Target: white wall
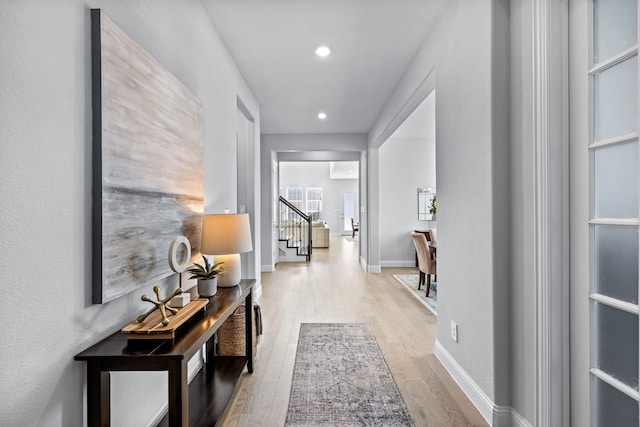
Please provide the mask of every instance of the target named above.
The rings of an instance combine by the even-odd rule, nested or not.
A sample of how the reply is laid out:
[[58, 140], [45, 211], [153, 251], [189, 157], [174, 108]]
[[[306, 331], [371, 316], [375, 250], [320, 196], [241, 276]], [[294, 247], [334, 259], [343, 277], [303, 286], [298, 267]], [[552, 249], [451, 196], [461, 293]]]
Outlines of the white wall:
[[[83, 426], [86, 363], [73, 361], [74, 355], [122, 327], [147, 307], [139, 300], [140, 294], [153, 292], [150, 287], [103, 305], [90, 304], [91, 202], [91, 111], [90, 28], [89, 7], [100, 7], [203, 101], [205, 117], [205, 210], [212, 213], [236, 205], [235, 144], [237, 97], [241, 98], [255, 119], [255, 140], [259, 143], [259, 110], [256, 102], [198, 1], [144, 0], [91, 1], [63, 0], [54, 2], [31, 0], [4, 4], [0, 11], [0, 46], [4, 59], [0, 64], [0, 197], [3, 206], [0, 210], [0, 267], [4, 282], [0, 316], [5, 327], [0, 354], [0, 424], [10, 426]], [[137, 426], [147, 425], [166, 399], [164, 374], [115, 375], [112, 400], [113, 426]], [[176, 284], [175, 277], [162, 282], [163, 291]]]
[[[363, 190], [363, 197], [366, 197], [366, 204], [361, 204], [366, 210], [366, 215], [361, 214], [361, 230], [364, 230], [361, 237], [361, 252], [363, 256], [361, 262], [369, 272], [380, 272], [381, 264], [380, 253], [381, 249], [380, 242], [379, 199], [380, 165], [378, 161], [378, 149], [413, 112], [436, 87], [436, 66], [440, 59], [448, 26], [447, 19], [442, 19], [427, 37], [423, 45], [416, 54], [401, 80], [373, 124], [367, 135], [369, 149], [367, 153], [367, 162], [363, 163], [366, 172], [360, 176], [365, 176], [366, 194]], [[449, 8], [457, 3], [453, 0]]]
[[[436, 109], [437, 156], [439, 164], [437, 172], [438, 190], [438, 292], [438, 340], [443, 347], [472, 378], [491, 400], [495, 401], [496, 370], [494, 365], [495, 349], [495, 337], [493, 313], [496, 308], [493, 303], [494, 282], [493, 201], [492, 157], [494, 138], [492, 126], [494, 110], [492, 95], [492, 66], [491, 1], [484, 0], [475, 2], [460, 2], [453, 11], [451, 33], [446, 51], [438, 68], [437, 92]], [[458, 342], [451, 341], [449, 325], [452, 320], [458, 324]]]
[[342, 229], [341, 218], [341, 198], [342, 192], [358, 192], [358, 179], [330, 179], [330, 162], [279, 162], [280, 176], [280, 185], [285, 193], [286, 198], [286, 187], [302, 187], [304, 192], [307, 187], [321, 187], [323, 190], [323, 206], [321, 218], [329, 225], [331, 234], [341, 234]]
[[[438, 251], [439, 301], [436, 354], [467, 392], [486, 418], [497, 425], [510, 425], [510, 384], [526, 377], [522, 372], [511, 372], [511, 353], [526, 348], [513, 348], [510, 341], [511, 291], [510, 275], [511, 249], [511, 207], [510, 74], [510, 17], [509, 2], [505, 0], [460, 0], [450, 3], [447, 14], [423, 46], [369, 133], [370, 154], [387, 139], [392, 131], [431, 90], [436, 89], [436, 139], [439, 247]], [[379, 161], [369, 160], [371, 175], [382, 172], [384, 152]], [[458, 323], [458, 343], [450, 338], [450, 321]], [[531, 402], [535, 393], [528, 382], [520, 391], [520, 397], [528, 393]], [[370, 252], [378, 250], [373, 234]], [[523, 154], [523, 159], [531, 163], [531, 158]], [[527, 266], [521, 264], [520, 269], [526, 271]], [[514, 173], [525, 173], [518, 168]]]
[[417, 187], [436, 187], [435, 138], [397, 138], [392, 136], [379, 148], [380, 162], [379, 186], [380, 240], [380, 267], [410, 267], [415, 266], [415, 249], [408, 233], [413, 230], [423, 230], [436, 227], [436, 221], [418, 221], [418, 200]]

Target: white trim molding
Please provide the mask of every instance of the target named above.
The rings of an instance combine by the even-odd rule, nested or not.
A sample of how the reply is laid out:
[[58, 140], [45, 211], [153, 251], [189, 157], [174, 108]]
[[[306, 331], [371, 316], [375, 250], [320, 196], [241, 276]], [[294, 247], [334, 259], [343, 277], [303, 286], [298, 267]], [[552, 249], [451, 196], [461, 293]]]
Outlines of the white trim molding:
[[366, 271], [369, 273], [373, 273], [377, 274], [381, 273], [381, 266], [377, 265], [368, 265]]
[[406, 268], [411, 267], [415, 267], [415, 260], [404, 261], [396, 260], [381, 260], [380, 263], [380, 267], [384, 268], [385, 267]]
[[360, 265], [365, 272], [367, 272], [368, 264], [366, 260], [363, 256], [360, 256], [359, 261]]
[[275, 266], [273, 265], [261, 265], [261, 272], [271, 272], [275, 271]]
[[531, 427], [533, 426], [529, 423], [512, 408], [508, 406], [500, 406], [495, 404], [447, 351], [437, 339], [435, 345], [434, 353], [437, 358], [471, 401], [485, 419], [491, 426], [498, 427]]
[[533, 0], [533, 113], [534, 196], [533, 228], [534, 238], [534, 266], [535, 390], [535, 425], [542, 427], [565, 425], [568, 420], [569, 349], [568, 328], [568, 199], [568, 81], [567, 77], [568, 49], [568, 11], [566, 2], [555, 2], [551, 0]]
[[550, 360], [551, 335], [550, 324], [550, 264], [549, 255], [550, 247], [549, 224], [550, 217], [549, 206], [550, 197], [549, 180], [549, 97], [548, 77], [549, 59], [549, 43], [548, 39], [549, 9], [548, 0], [535, 0], [533, 4], [534, 10], [534, 127], [534, 237], [535, 246], [534, 253], [534, 274], [535, 296], [534, 304], [535, 354], [536, 425], [543, 427], [550, 427], [550, 406], [548, 400], [550, 396], [551, 369]]
[[512, 424], [513, 426], [520, 427], [532, 427], [532, 424], [531, 424], [525, 419], [516, 411], [512, 408], [511, 410]]
[[363, 270], [368, 273], [381, 273], [381, 266], [379, 265], [370, 265], [365, 258], [361, 256], [359, 260], [360, 260], [360, 264]]

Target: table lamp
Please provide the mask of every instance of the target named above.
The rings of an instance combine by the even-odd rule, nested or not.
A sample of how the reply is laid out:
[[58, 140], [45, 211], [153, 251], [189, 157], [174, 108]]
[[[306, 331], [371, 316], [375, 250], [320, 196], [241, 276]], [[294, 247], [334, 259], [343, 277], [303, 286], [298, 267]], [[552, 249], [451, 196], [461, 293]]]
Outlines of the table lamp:
[[232, 287], [238, 285], [241, 279], [241, 264], [240, 253], [252, 252], [252, 246], [250, 224], [248, 214], [206, 214], [203, 216], [201, 250], [203, 254], [215, 256], [215, 262], [225, 262], [222, 266], [223, 274], [218, 276], [218, 287]]

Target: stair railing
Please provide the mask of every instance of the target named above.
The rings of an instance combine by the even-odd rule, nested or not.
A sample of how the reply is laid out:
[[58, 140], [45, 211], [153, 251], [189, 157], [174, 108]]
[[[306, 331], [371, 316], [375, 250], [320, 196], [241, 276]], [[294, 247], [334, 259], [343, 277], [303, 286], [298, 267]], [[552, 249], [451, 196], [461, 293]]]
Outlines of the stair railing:
[[298, 244], [302, 250], [298, 253], [305, 253], [307, 261], [310, 261], [312, 252], [312, 221], [311, 216], [304, 213], [294, 205], [280, 195], [279, 223], [280, 237], [291, 236], [292, 240]]

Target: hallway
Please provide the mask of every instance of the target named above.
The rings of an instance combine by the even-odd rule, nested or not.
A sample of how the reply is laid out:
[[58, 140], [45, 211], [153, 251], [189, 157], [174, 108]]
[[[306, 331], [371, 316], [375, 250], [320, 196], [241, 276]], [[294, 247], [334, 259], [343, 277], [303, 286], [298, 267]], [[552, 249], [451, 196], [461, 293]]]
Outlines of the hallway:
[[233, 402], [229, 406], [223, 426], [257, 426], [274, 427], [283, 425], [286, 415], [300, 322], [367, 322], [371, 324], [387, 363], [408, 407], [416, 426], [486, 426], [486, 422], [435, 357], [433, 352], [436, 330], [436, 318], [406, 291], [392, 274], [412, 272], [408, 268], [384, 268], [381, 274], [366, 274], [358, 262], [358, 242], [350, 242], [341, 236], [331, 236], [330, 249], [314, 249], [312, 263], [279, 263], [274, 273], [262, 273], [263, 292], [260, 300], [264, 322], [264, 334], [259, 345], [253, 374], [244, 373]]

